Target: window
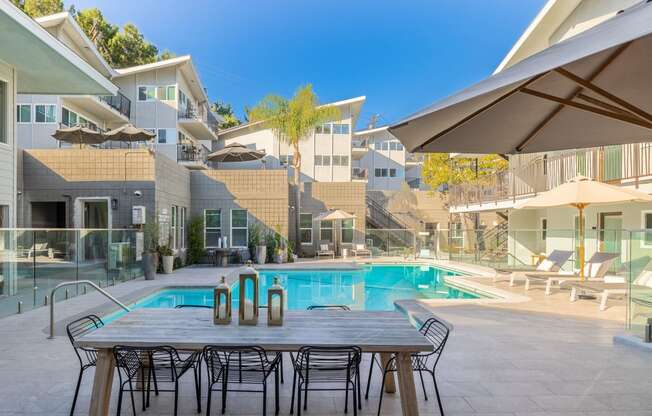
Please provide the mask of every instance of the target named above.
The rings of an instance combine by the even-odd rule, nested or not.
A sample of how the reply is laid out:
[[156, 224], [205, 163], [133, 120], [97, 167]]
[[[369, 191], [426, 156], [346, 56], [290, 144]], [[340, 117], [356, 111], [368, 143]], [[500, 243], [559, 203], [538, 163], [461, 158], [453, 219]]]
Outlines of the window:
[[332, 158], [332, 162], [333, 166], [348, 166], [348, 156], [342, 155], [333, 155]]
[[332, 162], [333, 166], [341, 166], [341, 156], [337, 155], [333, 155], [332, 158]]
[[173, 205], [171, 208], [171, 220], [170, 237], [169, 246], [173, 249], [177, 249], [177, 234], [178, 214], [179, 212], [178, 207]]
[[157, 89], [156, 95], [159, 100], [166, 101], [172, 101], [176, 99], [175, 89], [175, 85], [171, 85], [167, 86], [158, 86]]
[[186, 207], [181, 207], [180, 210], [180, 219], [178, 224], [179, 232], [179, 248], [185, 248], [186, 246], [185, 228], [186, 216]]
[[77, 114], [71, 111], [64, 107], [62, 107], [62, 124], [63, 124], [69, 127], [75, 126], [78, 123]]
[[167, 143], [167, 130], [165, 129], [158, 129], [157, 136], [157, 142], [160, 143]]
[[329, 242], [333, 242], [333, 221], [321, 221], [320, 224], [320, 240]]
[[248, 247], [248, 219], [247, 210], [237, 209], [231, 209], [231, 247]]
[[390, 142], [389, 145], [389, 149], [394, 151], [398, 150], [397, 148], [397, 144], [399, 143], [394, 142]]
[[341, 225], [341, 230], [342, 234], [341, 239], [342, 239], [342, 243], [353, 243], [354, 227], [354, 219], [343, 219]]
[[156, 87], [152, 86], [139, 86], [138, 89], [138, 101], [154, 101], [156, 98]]
[[293, 165], [293, 155], [281, 155], [280, 158], [280, 162], [283, 164], [289, 165]]
[[315, 160], [314, 162], [315, 166], [322, 166], [322, 156], [320, 155], [315, 155]]
[[320, 134], [331, 134], [331, 124], [329, 123], [327, 123], [320, 126], [317, 126], [315, 129], [315, 133]]
[[335, 134], [349, 134], [349, 125], [347, 124], [333, 124], [332, 126], [334, 135]]
[[382, 142], [382, 150], [389, 150], [389, 146], [388, 142]]
[[7, 97], [7, 83], [0, 80], [0, 143], [7, 143], [7, 129], [6, 110], [8, 98]]
[[646, 247], [652, 247], [652, 211], [642, 211], [642, 227], [645, 231], [642, 237], [641, 242], [641, 246]]
[[396, 150], [401, 151], [405, 150], [404, 149], [403, 145], [400, 143], [396, 143]]
[[17, 123], [31, 123], [31, 112], [32, 108], [30, 104], [20, 104], [18, 105], [17, 106]]
[[397, 171], [395, 168], [390, 168], [389, 171], [389, 176], [392, 177], [396, 177]]
[[541, 238], [544, 242], [547, 238], [547, 218], [541, 218]]
[[210, 248], [214, 248], [218, 247], [218, 241], [221, 237], [221, 210], [204, 210], [204, 239], [205, 247]]
[[382, 148], [382, 142], [375, 142], [374, 145], [374, 149], [377, 150], [381, 150]]
[[322, 160], [323, 166], [330, 166], [331, 164], [331, 157], [328, 155], [324, 155], [323, 157], [322, 155]]
[[35, 105], [35, 123], [56, 123], [56, 105], [50, 104], [45, 105]]
[[300, 243], [306, 245], [312, 245], [312, 213], [300, 213]]
[[376, 168], [375, 171], [375, 177], [387, 177], [388, 171], [388, 169], [386, 168]]

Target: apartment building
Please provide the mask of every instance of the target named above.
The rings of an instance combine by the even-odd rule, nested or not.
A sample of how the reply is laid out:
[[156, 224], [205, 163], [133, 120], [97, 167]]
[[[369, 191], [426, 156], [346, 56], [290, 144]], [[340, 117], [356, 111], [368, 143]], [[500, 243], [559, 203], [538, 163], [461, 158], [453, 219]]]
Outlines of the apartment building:
[[118, 88], [107, 79], [103, 73], [70, 49], [59, 40], [7, 0], [0, 0], [0, 51], [0, 227], [16, 227], [17, 220], [18, 200], [23, 191], [19, 188], [20, 176], [19, 170], [20, 160], [17, 149], [20, 141], [18, 123], [24, 117], [38, 117], [39, 121], [51, 119], [51, 109], [44, 106], [38, 107], [38, 114], [25, 110], [21, 113], [19, 105], [22, 95], [27, 94], [43, 97], [45, 105], [53, 97], [70, 94], [79, 95], [112, 95], [117, 93]]
[[[520, 233], [519, 242], [512, 241], [523, 261], [529, 263], [530, 255], [548, 251], [553, 244], [558, 248], [573, 248], [579, 224], [576, 210], [572, 208], [555, 208], [535, 210], [512, 210], [516, 203], [562, 184], [579, 175], [652, 194], [652, 145], [647, 142], [594, 148], [509, 156], [509, 171], [483, 178], [482, 182], [452, 186], [451, 191], [451, 212], [458, 213], [493, 211], [509, 212], [509, 225], [512, 237], [516, 235], [518, 230], [530, 230]], [[557, 43], [566, 40], [602, 23], [641, 1], [638, 0], [549, 0], [502, 61], [494, 73], [499, 73], [524, 59]], [[626, 242], [618, 230], [652, 230], [652, 205], [644, 203], [629, 203], [588, 207], [585, 212], [588, 235], [593, 241], [589, 243], [589, 250], [606, 249], [622, 253], [622, 259], [627, 258], [627, 251], [652, 246], [651, 233], [644, 233], [641, 241]]]

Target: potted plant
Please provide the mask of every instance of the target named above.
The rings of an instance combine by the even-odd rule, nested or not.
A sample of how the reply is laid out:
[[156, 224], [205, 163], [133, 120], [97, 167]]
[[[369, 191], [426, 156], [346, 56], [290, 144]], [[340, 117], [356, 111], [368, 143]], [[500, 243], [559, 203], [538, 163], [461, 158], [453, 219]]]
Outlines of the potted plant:
[[278, 264], [284, 263], [287, 258], [287, 251], [284, 239], [282, 237], [279, 226], [275, 226], [275, 231], [273, 236], [275, 243], [274, 262]]
[[166, 245], [162, 245], [164, 246], [159, 247], [158, 251], [161, 257], [162, 261], [162, 268], [164, 274], [171, 274], [174, 269], [174, 253], [172, 249]]
[[146, 280], [153, 280], [155, 279], [159, 261], [158, 262], [158, 257], [159, 229], [158, 223], [154, 219], [150, 218], [150, 221], [147, 221], [143, 229], [144, 239], [143, 243], [144, 247], [142, 258], [143, 262], [144, 275]]
[[262, 237], [262, 232], [260, 223], [253, 223], [250, 228], [249, 233], [249, 247], [251, 258], [258, 264], [265, 264], [267, 255], [267, 248], [264, 241]]

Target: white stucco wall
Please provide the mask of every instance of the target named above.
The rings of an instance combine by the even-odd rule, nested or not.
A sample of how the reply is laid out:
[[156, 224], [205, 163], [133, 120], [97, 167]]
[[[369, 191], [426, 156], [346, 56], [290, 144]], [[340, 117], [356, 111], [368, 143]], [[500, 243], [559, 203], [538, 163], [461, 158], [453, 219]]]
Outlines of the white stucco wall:
[[4, 110], [3, 118], [5, 123], [6, 143], [0, 143], [0, 205], [6, 206], [9, 218], [0, 226], [6, 226], [13, 227], [16, 223], [17, 169], [16, 163], [15, 130], [15, 105], [16, 99], [15, 88], [16, 82], [14, 69], [8, 65], [0, 61], [0, 81], [4, 82], [7, 90], [5, 99], [6, 105]]

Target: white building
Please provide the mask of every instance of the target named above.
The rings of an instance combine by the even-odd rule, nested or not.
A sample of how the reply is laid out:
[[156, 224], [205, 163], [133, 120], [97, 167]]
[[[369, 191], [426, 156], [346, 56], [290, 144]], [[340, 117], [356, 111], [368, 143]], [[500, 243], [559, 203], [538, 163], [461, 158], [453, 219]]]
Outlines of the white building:
[[[51, 97], [59, 95], [115, 95], [119, 89], [104, 75], [7, 0], [0, 0], [0, 80], [0, 227], [15, 227], [18, 190], [17, 121], [22, 119], [17, 105], [20, 101], [18, 95], [26, 94], [44, 97], [44, 104], [49, 104]], [[39, 107], [38, 118], [51, 119], [51, 107]], [[29, 117], [36, 116], [30, 109]]]

